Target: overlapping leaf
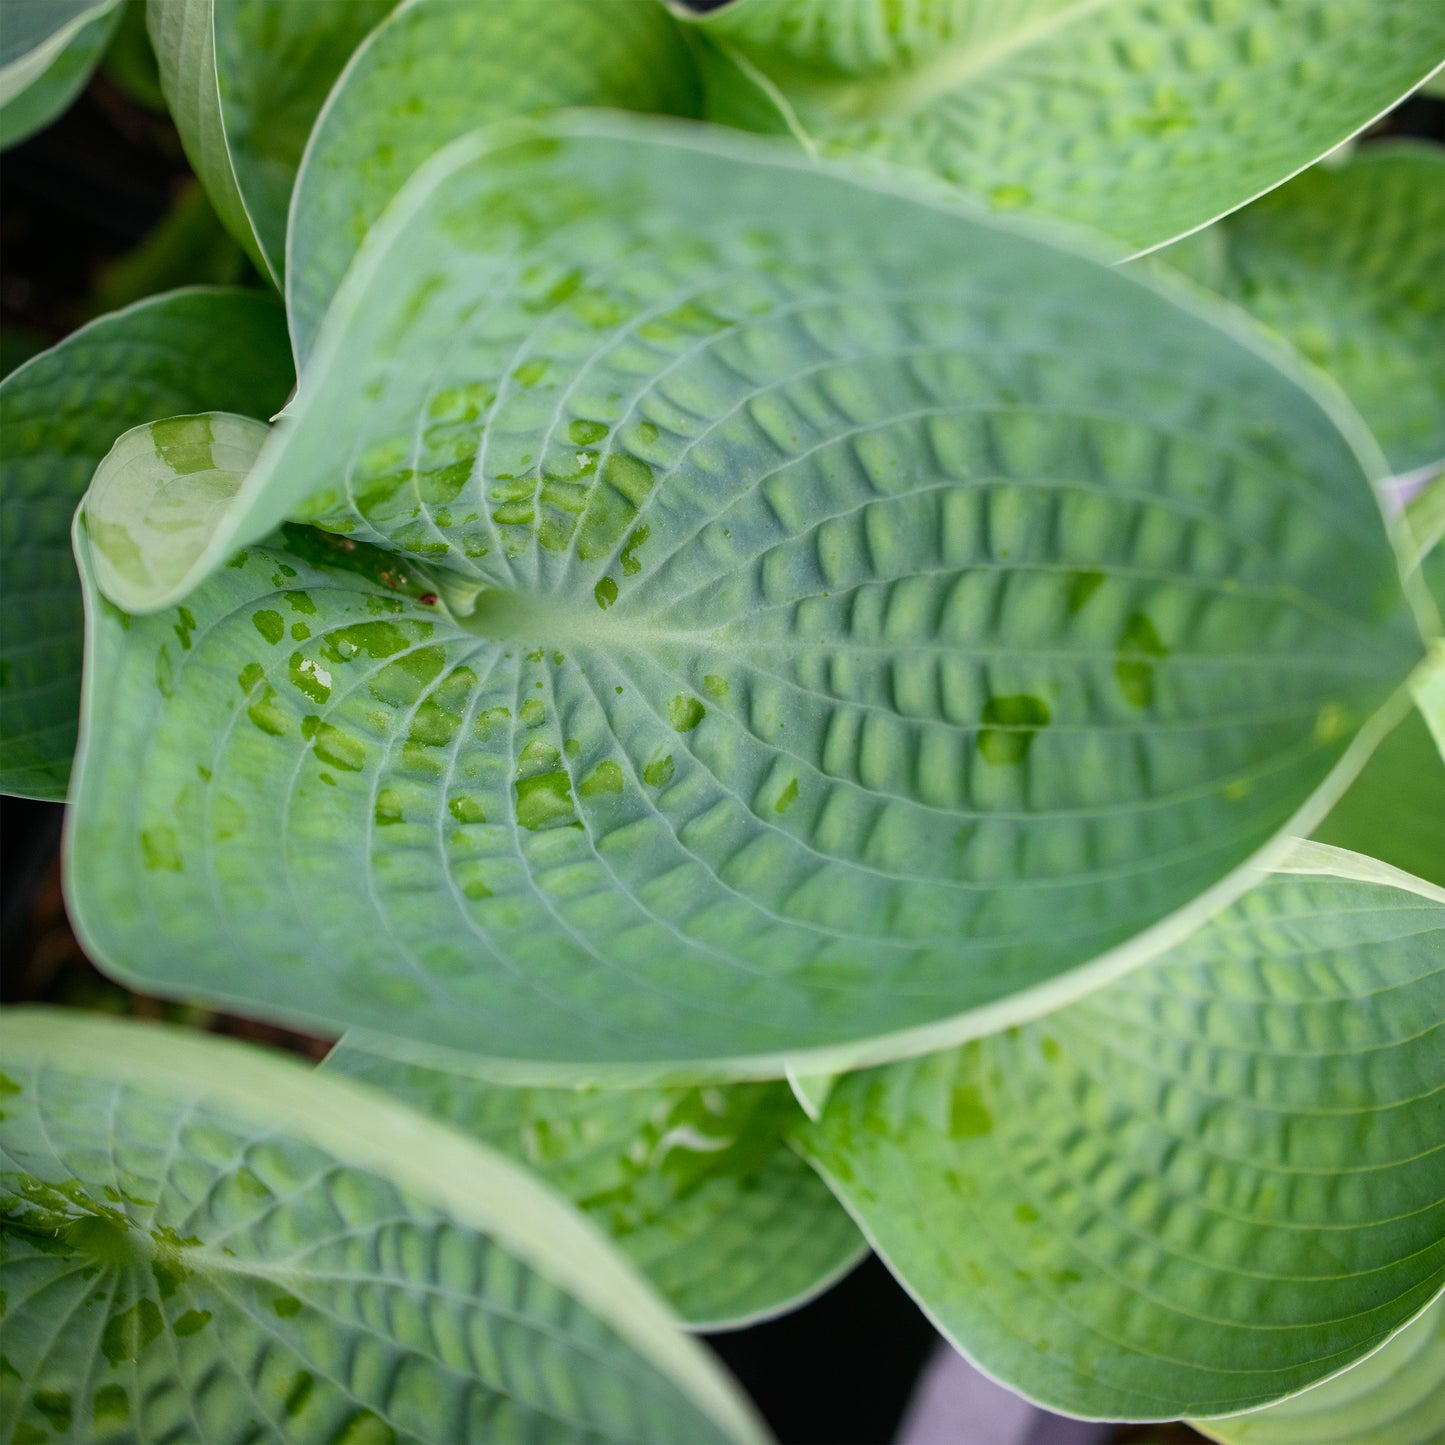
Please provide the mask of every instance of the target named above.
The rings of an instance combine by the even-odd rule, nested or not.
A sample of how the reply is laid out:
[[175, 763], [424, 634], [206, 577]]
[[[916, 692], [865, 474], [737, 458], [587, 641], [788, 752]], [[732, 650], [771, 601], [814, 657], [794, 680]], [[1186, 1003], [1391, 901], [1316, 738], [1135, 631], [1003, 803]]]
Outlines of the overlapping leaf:
[[709, 11], [675, 0], [675, 13], [693, 20], [707, 41], [710, 116], [753, 129], [790, 129], [826, 151], [858, 152], [926, 170], [1002, 209], [1025, 208], [1097, 228], [1143, 250], [1200, 227], [1283, 181], [1338, 145], [1410, 92], [1445, 56], [1445, 15], [1433, 0], [1399, 0], [1382, 10], [1371, 0], [1186, 0], [1169, 6], [1154, 0], [1039, 0], [1003, 5], [984, 0], [901, 6], [888, 0], [733, 0]]
[[1066, 1000], [1185, 931], [1242, 884], [1235, 871], [1386, 725], [1371, 722], [1421, 652], [1365, 470], [1328, 404], [1213, 313], [1188, 311], [1141, 280], [1002, 227], [800, 163], [739, 137], [683, 135], [663, 123], [579, 118], [456, 143], [415, 178], [350, 272], [290, 413], [199, 559], [217, 563], [291, 513], [323, 523], [255, 546], [163, 615], [117, 618], [93, 603], [85, 759], [71, 844], [70, 902], [94, 955], [143, 986], [538, 1063], [531, 1082], [555, 1082], [566, 1065], [701, 1064], [771, 1078], [936, 1048]]
[[988, 1371], [1028, 1396], [1066, 1412], [1118, 1420], [1237, 1412], [1301, 1390], [1375, 1349], [1445, 1286], [1445, 970], [1445, 892], [1355, 855], [1307, 844], [1288, 866], [1309, 871], [1276, 873], [1157, 963], [1036, 1023], [943, 1054], [840, 1079], [822, 1121], [801, 1140], [885, 1259], [949, 1336]]
[[1445, 1297], [1441, 1297], [1380, 1350], [1343, 1374], [1303, 1394], [1258, 1411], [1225, 1420], [1195, 1422], [1199, 1430], [1226, 1445], [1437, 1445], [1445, 1434]]
[[584, 1210], [649, 1278], [693, 1327], [731, 1327], [793, 1307], [828, 1285], [857, 1260], [864, 1248], [855, 1226], [811, 1168], [782, 1141], [799, 1110], [786, 1083], [768, 1083], [665, 1090], [523, 1089], [487, 1084], [443, 1067], [434, 1056], [424, 1065], [388, 1058], [384, 1040], [348, 1037], [329, 1055], [324, 1066], [378, 1087], [530, 1167]]
[[1285, 337], [1340, 384], [1361, 411], [1398, 474], [1445, 463], [1445, 149], [1421, 143], [1369, 144], [1340, 166], [1317, 167], [1246, 209], [1223, 226], [1224, 266], [1221, 289]]
[[0, 1084], [0, 1254], [5, 1266], [5, 1367], [0, 1370], [0, 1426], [7, 1439], [238, 1441], [257, 1438], [338, 1445], [516, 1439], [640, 1442], [755, 1440], [760, 1434], [745, 1406], [702, 1353], [677, 1334], [670, 1313], [582, 1219], [510, 1162], [370, 1090], [240, 1046], [177, 1031], [29, 1010], [9, 1013], [0, 1028], [6, 1074]]
[[290, 239], [291, 263], [287, 284], [288, 307], [298, 358], [309, 353], [322, 315], [366, 232], [417, 167], [444, 144], [490, 121], [565, 106], [591, 105], [683, 115], [696, 113], [700, 103], [694, 63], [679, 27], [657, 0], [546, 0], [545, 4], [479, 4], [472, 0], [408, 0], [365, 43], [321, 115], [298, 182]]
[[40, 797], [64, 798], [75, 740], [80, 688], [82, 607], [69, 538], [71, 515], [97, 464], [122, 432], [145, 420], [212, 406], [266, 418], [283, 404], [293, 380], [283, 314], [276, 300], [252, 293], [199, 287], [154, 298], [90, 324], [0, 381], [0, 427], [5, 437], [0, 487], [5, 605], [0, 611], [0, 790]]
[[283, 271], [286, 219], [295, 177], [310, 130], [334, 81], [361, 40], [397, 0], [346, 0], [342, 3], [296, 3], [292, 0], [149, 0], [148, 22], [160, 69], [162, 84], [188, 156], [226, 226], [266, 274], [279, 283]]
[[99, 60], [120, 16], [119, 0], [7, 0], [0, 18], [0, 148], [10, 148], [55, 119], [69, 106]]

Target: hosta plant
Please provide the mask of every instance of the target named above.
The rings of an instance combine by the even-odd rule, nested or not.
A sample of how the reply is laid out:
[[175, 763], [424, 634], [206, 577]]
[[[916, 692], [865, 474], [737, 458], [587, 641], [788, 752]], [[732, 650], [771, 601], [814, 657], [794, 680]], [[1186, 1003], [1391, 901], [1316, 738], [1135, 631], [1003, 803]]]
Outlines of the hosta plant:
[[[1327, 157], [1426, 79], [1445, 51], [1438, 5], [1201, 0], [1116, 5], [628, 0], [286, 4], [279, 0], [150, 0], [148, 27], [179, 136], [220, 217], [256, 263], [255, 287], [177, 289], [93, 321], [0, 383], [6, 565], [0, 777], [12, 792], [68, 800], [65, 893], [86, 952], [126, 985], [339, 1039], [319, 1069], [180, 1030], [17, 1010], [3, 1027], [4, 1340], [0, 1424], [11, 1440], [753, 1440], [753, 1413], [680, 1331], [766, 1318], [822, 1290], [872, 1246], [950, 1341], [1011, 1388], [1062, 1413], [1119, 1421], [1198, 1417], [1221, 1440], [1373, 1440], [1430, 1441], [1445, 1261], [1445, 668], [1439, 540], [1445, 528], [1445, 160], [1428, 143], [1377, 139]], [[105, 5], [7, 12], [0, 117], [53, 114], [104, 44]]]

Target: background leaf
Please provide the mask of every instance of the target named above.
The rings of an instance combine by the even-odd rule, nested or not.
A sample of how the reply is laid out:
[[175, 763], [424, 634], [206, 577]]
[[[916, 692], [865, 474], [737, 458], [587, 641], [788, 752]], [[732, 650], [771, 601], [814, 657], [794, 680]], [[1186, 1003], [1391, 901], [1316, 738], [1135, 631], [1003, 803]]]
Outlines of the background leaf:
[[98, 462], [121, 433], [144, 420], [212, 406], [266, 418], [282, 404], [293, 381], [283, 313], [277, 300], [251, 292], [200, 287], [155, 297], [97, 320], [17, 369], [0, 383], [0, 428], [6, 437], [0, 484], [6, 605], [0, 612], [0, 791], [54, 799], [65, 797], [78, 716], [82, 607], [70, 546], [71, 515]]
[[734, 1327], [789, 1310], [833, 1283], [866, 1250], [856, 1228], [816, 1174], [782, 1139], [799, 1110], [786, 1084], [770, 1083], [663, 1090], [516, 1089], [483, 1082], [459, 1072], [393, 1059], [376, 1050], [385, 1042], [347, 1036], [328, 1056], [324, 1067], [376, 1086], [530, 1167], [582, 1208], [648, 1276], [683, 1318], [696, 1328]]
[[1445, 149], [1424, 143], [1398, 142], [1365, 146], [1340, 165], [1315, 167], [1232, 218], [1222, 228], [1225, 270], [1218, 288], [1282, 335], [1339, 383], [1359, 408], [1398, 474], [1445, 461]]
[[694, 64], [683, 35], [661, 4], [628, 0], [549, 0], [544, 4], [478, 4], [473, 0], [410, 0], [371, 36], [325, 106], [299, 178], [289, 244], [293, 255], [286, 296], [298, 358], [308, 355], [321, 318], [366, 232], [418, 166], [446, 143], [484, 124], [511, 116], [570, 106], [587, 105], [693, 115], [700, 105]]
[[[1194, 313], [1128, 275], [1006, 229], [782, 159], [759, 144], [638, 121], [577, 117], [512, 143], [491, 135], [458, 143], [419, 174], [348, 277], [299, 392], [206, 554], [218, 559], [298, 509], [348, 535], [287, 534], [214, 575], [176, 610], [124, 623], [94, 605], [86, 757], [71, 840], [70, 902], [94, 957], [145, 987], [538, 1064], [528, 1082], [557, 1082], [572, 1064], [720, 1067], [758, 1078], [823, 1071], [957, 1042], [1076, 995], [1189, 929], [1243, 882], [1230, 872], [1274, 838], [1341, 761], [1352, 768], [1391, 719], [1371, 723], [1422, 651], [1366, 473], [1323, 403], [1214, 314]], [[379, 546], [390, 560], [365, 583], [355, 568]], [[140, 838], [160, 828], [173, 839], [149, 861]]]
[[1439, 1387], [1445, 1376], [1445, 1299], [1443, 1295], [1376, 1353], [1325, 1384], [1260, 1411], [1224, 1420], [1196, 1422], [1196, 1428], [1227, 1445], [1436, 1445], [1445, 1435], [1445, 1394]]
[[346, 0], [342, 3], [289, 3], [285, 0], [150, 0], [148, 19], [163, 86], [187, 154], [224, 223], [261, 269], [279, 285], [283, 270], [287, 210], [306, 138], [331, 86], [362, 38], [393, 6], [396, 0]]
[[425, 1442], [514, 1438], [599, 1441], [757, 1440], [749, 1410], [705, 1356], [676, 1333], [667, 1310], [577, 1216], [516, 1166], [372, 1092], [243, 1046], [167, 1029], [36, 1010], [9, 1011], [0, 1025], [6, 1071], [0, 1165], [7, 1369], [0, 1381], [0, 1425], [8, 1438], [181, 1439], [200, 1441]]
[[14, 146], [58, 117], [68, 107], [83, 86], [108, 43], [119, 19], [118, 0], [6, 0], [0, 26], [0, 149]]
[[1445, 892], [1351, 854], [1305, 844], [1298, 865], [1315, 871], [1272, 875], [1163, 959], [1048, 1017], [955, 1051], [840, 1079], [821, 1123], [803, 1130], [800, 1141], [896, 1274], [955, 1343], [999, 1379], [1046, 1406], [1099, 1419], [1159, 1419], [1240, 1411], [1302, 1389], [1372, 1350], [1422, 1308], [1445, 1284], [1445, 1051], [1439, 1047], [1445, 1023]]
[[1141, 250], [1162, 244], [1231, 211], [1324, 155], [1407, 95], [1445, 56], [1445, 14], [1434, 0], [1400, 0], [1383, 11], [1371, 0], [1322, 0], [1281, 6], [1272, 0], [1193, 0], [1163, 8], [1149, 0], [1032, 0], [1006, 5], [979, 0], [902, 7], [885, 0], [738, 0], [703, 13], [674, 4], [708, 41], [709, 117], [749, 128], [795, 129], [826, 152], [857, 152], [924, 170], [972, 192], [997, 209], [1027, 209], [1099, 229]]

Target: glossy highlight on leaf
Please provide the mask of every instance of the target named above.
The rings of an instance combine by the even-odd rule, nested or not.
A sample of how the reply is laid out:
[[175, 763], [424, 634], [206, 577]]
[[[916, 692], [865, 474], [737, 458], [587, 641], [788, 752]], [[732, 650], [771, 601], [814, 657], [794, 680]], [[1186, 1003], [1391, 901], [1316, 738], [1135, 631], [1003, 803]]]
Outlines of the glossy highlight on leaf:
[[120, 434], [145, 421], [214, 407], [264, 419], [281, 407], [294, 381], [282, 310], [275, 298], [233, 289], [197, 287], [157, 296], [91, 323], [0, 381], [0, 429], [5, 439], [0, 475], [5, 605], [0, 610], [0, 791], [56, 799], [65, 797], [75, 739], [80, 692], [82, 605], [70, 547], [71, 516], [97, 465]]
[[120, 0], [6, 0], [0, 35], [0, 150], [14, 146], [58, 117], [72, 102], [102, 55], [120, 17]]
[[0, 1369], [0, 1426], [13, 1441], [76, 1433], [85, 1440], [225, 1440], [257, 1436], [304, 1445], [542, 1438], [561, 1441], [759, 1441], [752, 1413], [705, 1355], [681, 1336], [669, 1311], [574, 1211], [511, 1162], [369, 1089], [248, 1047], [176, 1030], [42, 1010], [10, 1010], [0, 1027], [8, 1083], [0, 1129], [0, 1227], [6, 1367]]
[[[94, 956], [144, 986], [536, 1064], [548, 1083], [574, 1065], [719, 1065], [752, 1078], [822, 1071], [945, 1045], [1073, 997], [1097, 981], [1183, 933], [1244, 882], [1232, 872], [1271, 841], [1337, 768], [1357, 767], [1421, 649], [1369, 483], [1369, 438], [1225, 315], [1187, 309], [1140, 280], [994, 223], [784, 157], [758, 143], [637, 120], [579, 118], [461, 141], [426, 166], [373, 235], [341, 291], [299, 391], [210, 546], [218, 562], [289, 515], [459, 581], [428, 606], [257, 541], [186, 598], [199, 643], [178, 653], [170, 613], [119, 623], [94, 599], [86, 763], [71, 837], [70, 904]], [[157, 825], [176, 829], [181, 869], [143, 870], [134, 840]], [[315, 606], [299, 648], [255, 620], [267, 612], [289, 626], [295, 592]], [[250, 821], [222, 840], [211, 819], [222, 794]], [[456, 828], [450, 802], [470, 797], [487, 822]]]
[[1091, 1418], [1157, 1420], [1238, 1412], [1298, 1392], [1369, 1354], [1424, 1307], [1445, 1284], [1445, 1180], [1439, 1124], [1445, 1091], [1445, 891], [1348, 852], [1306, 843], [1277, 871], [1156, 962], [1052, 1015], [950, 1052], [845, 1077], [836, 1083], [821, 1121], [797, 1136], [876, 1248], [953, 1343], [1013, 1389], [1051, 1408]]

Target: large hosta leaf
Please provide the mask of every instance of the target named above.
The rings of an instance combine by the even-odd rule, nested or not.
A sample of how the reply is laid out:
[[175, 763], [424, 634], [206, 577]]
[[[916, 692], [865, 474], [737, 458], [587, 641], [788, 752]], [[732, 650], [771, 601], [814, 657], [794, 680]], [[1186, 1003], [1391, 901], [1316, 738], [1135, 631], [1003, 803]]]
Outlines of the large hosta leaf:
[[1225, 271], [1222, 289], [1285, 337], [1338, 382], [1360, 409], [1397, 473], [1445, 462], [1445, 150], [1438, 146], [1410, 142], [1367, 145], [1342, 165], [1317, 167], [1246, 209], [1224, 226]]
[[1224, 1420], [1195, 1423], [1208, 1435], [1228, 1445], [1438, 1445], [1445, 1436], [1445, 1304], [1444, 1295], [1377, 1352], [1339, 1376], [1303, 1394], [1258, 1411]]
[[1237, 1412], [1300, 1390], [1368, 1353], [1419, 1311], [1445, 1283], [1445, 892], [1352, 854], [1305, 844], [1287, 871], [1270, 877], [1160, 961], [1042, 1020], [949, 1052], [838, 1081], [824, 1116], [801, 1140], [872, 1241], [945, 1333], [991, 1373], [1048, 1406], [1091, 1417], [1156, 1419]]
[[148, 22], [160, 68], [162, 83], [188, 156], [223, 221], [266, 274], [279, 283], [283, 271], [286, 219], [297, 170], [310, 130], [334, 81], [359, 43], [397, 0], [149, 0]]
[[700, 15], [688, 2], [673, 5], [708, 38], [710, 115], [757, 129], [791, 129], [828, 151], [855, 151], [927, 170], [1002, 209], [1025, 208], [1098, 228], [1140, 250], [1161, 244], [1231, 211], [1328, 152], [1411, 91], [1445, 56], [1445, 11], [1433, 0], [1398, 0], [1383, 9], [1372, 0], [1215, 0], [1131, 0], [1102, 4], [1094, 0], [960, 0], [902, 6], [890, 0], [734, 0]]
[[445, 143], [498, 118], [567, 106], [594, 105], [641, 111], [694, 115], [700, 104], [694, 64], [680, 29], [657, 0], [547, 0], [544, 4], [479, 3], [475, 0], [408, 0], [364, 45], [320, 116], [298, 183], [291, 233], [287, 298], [298, 357], [311, 349], [319, 321], [367, 230], [418, 166]]
[[8, 1440], [281, 1441], [452, 1445], [461, 1440], [712, 1441], [757, 1439], [748, 1410], [705, 1357], [676, 1332], [669, 1312], [584, 1221], [512, 1163], [368, 1089], [238, 1045], [161, 1028], [27, 1010], [5, 1016], [0, 1144], [0, 1250], [6, 1283], [0, 1425]]
[[120, 434], [138, 423], [183, 411], [214, 406], [266, 418], [282, 405], [293, 381], [283, 311], [274, 298], [219, 288], [196, 288], [151, 299], [92, 323], [0, 381], [0, 431], [5, 436], [0, 468], [0, 553], [5, 579], [5, 605], [0, 610], [0, 791], [63, 799], [67, 790], [79, 707], [82, 605], [69, 543], [71, 515], [97, 464]]
[[1065, 1000], [1180, 935], [1243, 883], [1233, 873], [1385, 727], [1368, 723], [1421, 653], [1365, 470], [1323, 401], [1223, 317], [1188, 310], [1140, 280], [1004, 228], [782, 158], [760, 142], [580, 116], [541, 130], [460, 141], [419, 174], [347, 277], [299, 392], [197, 565], [301, 512], [348, 536], [304, 532], [257, 545], [165, 614], [125, 620], [93, 607], [86, 741], [72, 844], [71, 903], [96, 956], [144, 986], [538, 1062], [717, 1062], [773, 1078], [940, 1047]]
[[651, 1279], [683, 1317], [696, 1327], [731, 1327], [790, 1308], [823, 1288], [859, 1259], [864, 1246], [854, 1224], [813, 1170], [782, 1139], [799, 1108], [785, 1082], [670, 1089], [520, 1089], [481, 1082], [420, 1051], [423, 1064], [392, 1058], [385, 1039], [348, 1035], [323, 1065], [386, 1090], [434, 1119], [442, 1120], [527, 1165], [581, 1207]]
[[119, 0], [7, 0], [0, 14], [0, 149], [15, 145], [59, 116], [76, 96], [101, 56], [119, 18]]

